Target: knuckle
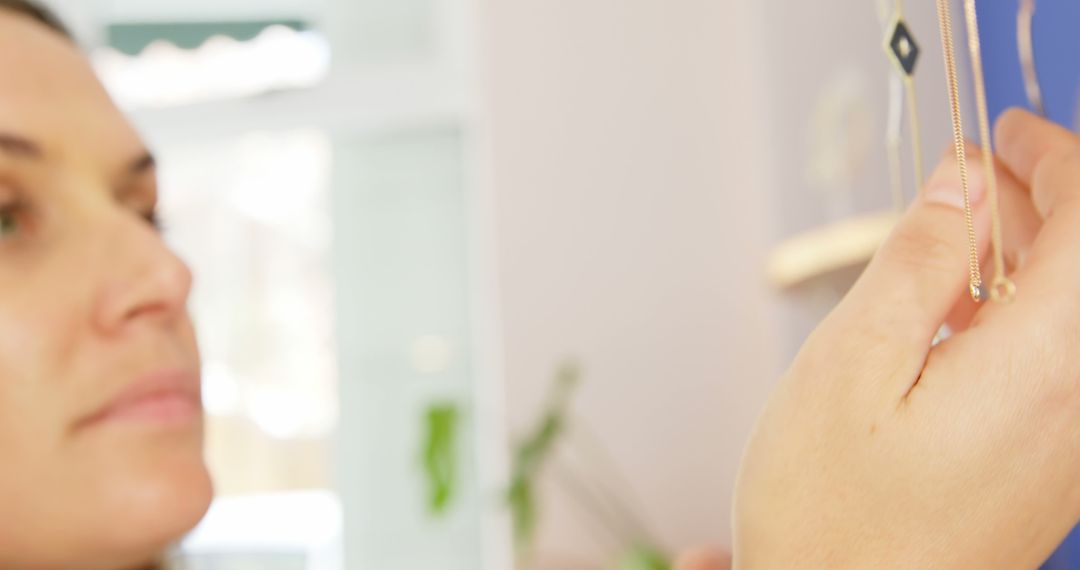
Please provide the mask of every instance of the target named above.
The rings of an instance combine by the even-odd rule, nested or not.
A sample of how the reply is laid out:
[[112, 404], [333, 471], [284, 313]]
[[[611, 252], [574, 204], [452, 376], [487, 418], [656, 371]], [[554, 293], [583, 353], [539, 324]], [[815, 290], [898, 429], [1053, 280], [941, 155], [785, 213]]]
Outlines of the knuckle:
[[945, 147], [942, 151], [939, 158], [939, 166], [953, 166], [956, 162], [956, 150], [955, 146], [950, 144]]
[[882, 253], [889, 262], [913, 269], [952, 272], [955, 268], [960, 251], [954, 241], [943, 235], [939, 230], [923, 225], [901, 224], [895, 231]]
[[1022, 131], [1018, 129], [1021, 121], [1024, 117], [1024, 113], [1017, 108], [1011, 108], [1002, 113], [995, 126], [994, 131], [994, 137], [999, 145], [1014, 140]]
[[1064, 177], [1075, 177], [1080, 174], [1080, 145], [1070, 149], [1051, 153], [1043, 157], [1036, 166], [1034, 178], [1036, 182], [1052, 182]]
[[1080, 193], [1080, 146], [1071, 150], [1049, 154], [1040, 160], [1035, 169], [1033, 179], [1033, 189], [1035, 200], [1045, 217], [1049, 217], [1052, 212], [1065, 204], [1074, 201]]

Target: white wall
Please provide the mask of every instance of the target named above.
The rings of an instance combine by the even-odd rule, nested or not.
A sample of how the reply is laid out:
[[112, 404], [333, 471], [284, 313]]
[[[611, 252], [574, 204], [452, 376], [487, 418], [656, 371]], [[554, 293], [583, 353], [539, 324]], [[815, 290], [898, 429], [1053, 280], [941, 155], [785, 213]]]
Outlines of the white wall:
[[[503, 322], [511, 425], [518, 430], [535, 416], [553, 369], [563, 357], [578, 356], [586, 365], [587, 381], [576, 411], [607, 444], [635, 489], [654, 527], [670, 548], [729, 541], [729, 496], [741, 449], [770, 387], [810, 330], [836, 301], [845, 283], [823, 283], [784, 295], [772, 293], [760, 274], [769, 247], [784, 237], [852, 215], [891, 207], [884, 146], [888, 62], [875, 3], [846, 0], [671, 0], [483, 0], [488, 84], [493, 124]], [[935, 9], [929, 5], [909, 5], [908, 19], [924, 50], [917, 80], [928, 169], [950, 139]], [[564, 496], [552, 493], [539, 549], [550, 560], [599, 565], [608, 552]], [[839, 158], [847, 170], [832, 181], [811, 175], [825, 150], [843, 144], [849, 148]], [[908, 199], [914, 192], [908, 166], [904, 165]]]
[[[577, 356], [585, 365], [586, 381], [576, 412], [609, 447], [657, 533], [672, 548], [729, 541], [729, 494], [743, 442], [780, 366], [769, 297], [760, 277], [760, 263], [771, 237], [768, 157], [765, 151], [760, 59], [750, 48], [756, 40], [748, 2], [705, 0], [656, 1], [640, 0], [484, 0], [483, 9], [493, 135], [506, 377], [512, 428], [518, 431], [534, 420], [555, 367], [564, 357]], [[581, 563], [600, 564], [609, 553], [566, 498], [549, 494], [539, 550], [543, 557], [577, 569]]]

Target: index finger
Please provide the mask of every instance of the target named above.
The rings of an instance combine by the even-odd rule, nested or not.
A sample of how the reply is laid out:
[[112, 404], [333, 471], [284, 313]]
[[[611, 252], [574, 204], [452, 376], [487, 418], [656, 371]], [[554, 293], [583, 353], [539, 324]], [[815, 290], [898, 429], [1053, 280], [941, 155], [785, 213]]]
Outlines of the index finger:
[[1024, 297], [1031, 300], [1055, 298], [1062, 293], [1072, 298], [1080, 285], [1080, 266], [1076, 263], [1075, 247], [1080, 241], [1080, 137], [1057, 125], [1021, 110], [1009, 110], [997, 123], [996, 135], [999, 158], [1022, 184], [1030, 189], [1032, 202], [1045, 222], [1031, 250], [1028, 261], [1014, 277]]
[[1061, 178], [1057, 173], [1045, 171], [1061, 167], [1070, 168], [1072, 160], [1080, 154], [1080, 137], [1065, 128], [1020, 109], [1010, 109], [1004, 113], [998, 121], [995, 130], [995, 141], [999, 158], [1024, 186], [1032, 189], [1032, 199], [1044, 219], [1063, 202], [1070, 200], [1080, 193], [1078, 185], [1037, 184], [1039, 178]]

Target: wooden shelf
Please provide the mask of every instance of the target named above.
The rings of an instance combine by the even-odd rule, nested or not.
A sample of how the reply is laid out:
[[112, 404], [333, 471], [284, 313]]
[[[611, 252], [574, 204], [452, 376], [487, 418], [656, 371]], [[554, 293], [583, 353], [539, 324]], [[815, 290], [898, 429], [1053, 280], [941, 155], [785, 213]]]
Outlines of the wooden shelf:
[[786, 240], [774, 249], [768, 258], [767, 275], [770, 282], [779, 289], [790, 289], [827, 276], [837, 271], [865, 265], [891, 232], [898, 219], [898, 215], [892, 212], [863, 215], [815, 229]]

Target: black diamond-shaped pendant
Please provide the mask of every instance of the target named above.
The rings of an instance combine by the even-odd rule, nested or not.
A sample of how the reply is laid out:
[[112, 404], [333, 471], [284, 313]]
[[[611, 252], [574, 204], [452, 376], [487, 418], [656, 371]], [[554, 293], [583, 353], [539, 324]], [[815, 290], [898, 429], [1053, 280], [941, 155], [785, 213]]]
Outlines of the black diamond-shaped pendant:
[[887, 49], [898, 69], [908, 76], [913, 76], [920, 54], [920, 49], [918, 45], [905, 22], [901, 19], [897, 19], [891, 28], [888, 37]]

